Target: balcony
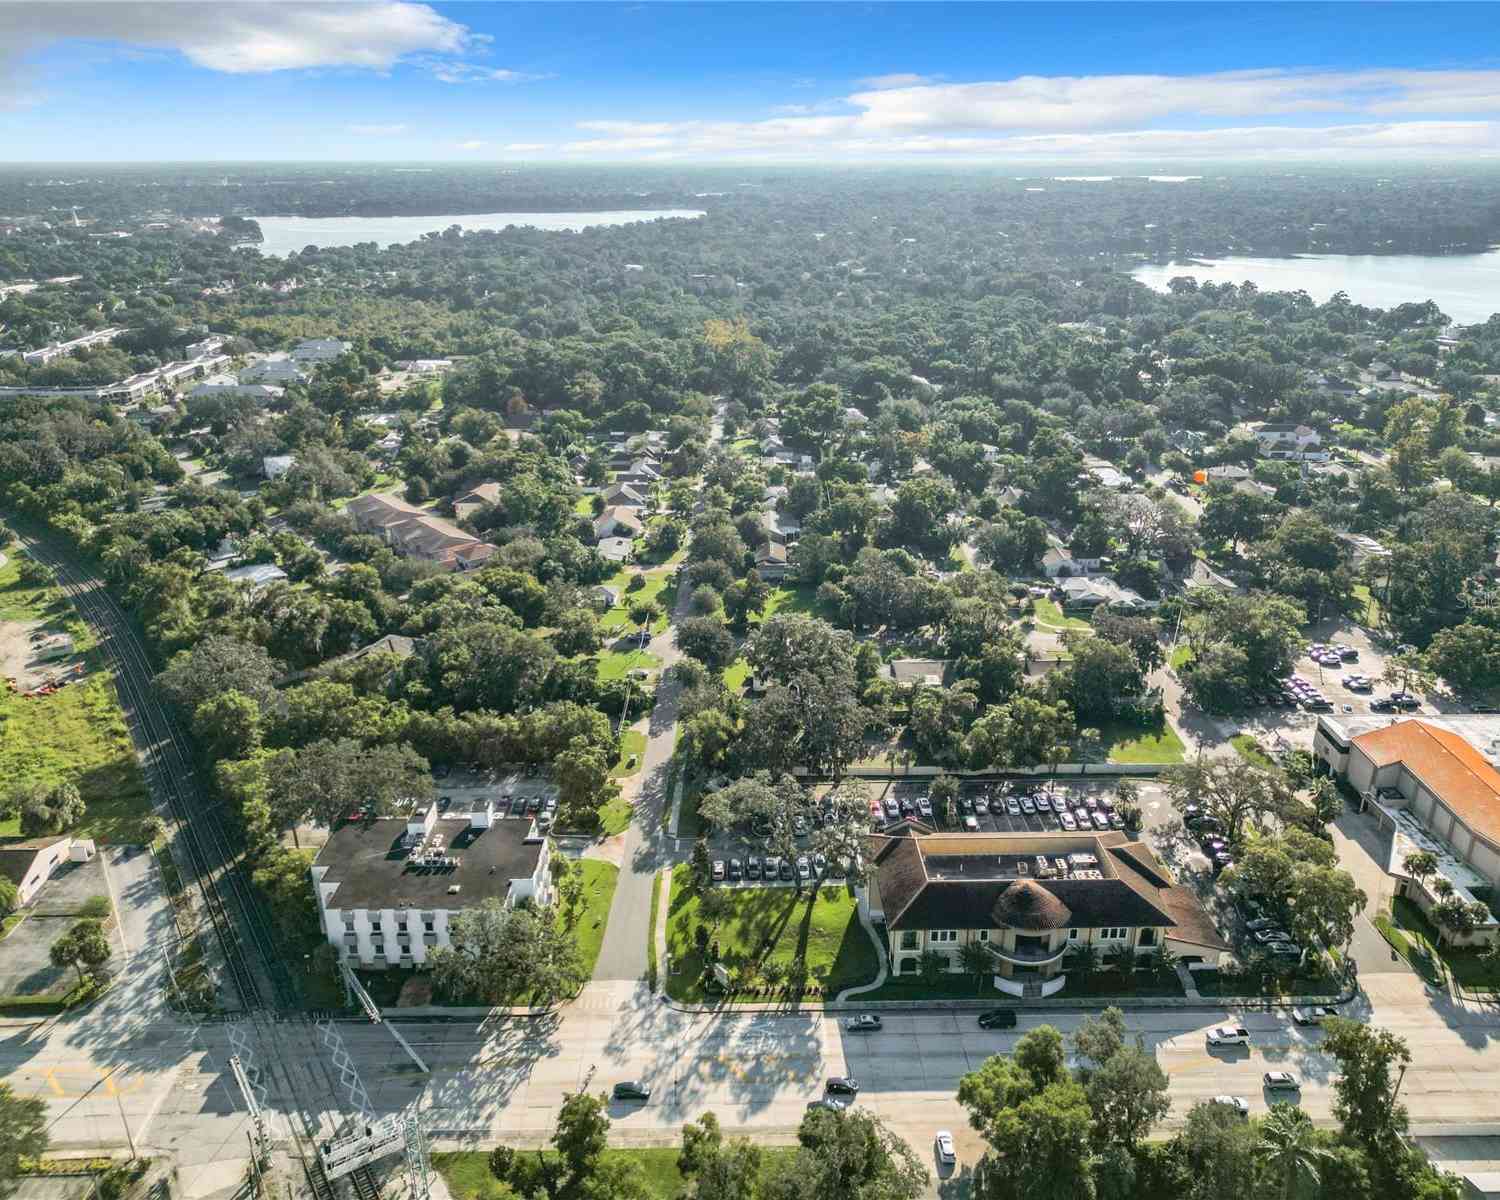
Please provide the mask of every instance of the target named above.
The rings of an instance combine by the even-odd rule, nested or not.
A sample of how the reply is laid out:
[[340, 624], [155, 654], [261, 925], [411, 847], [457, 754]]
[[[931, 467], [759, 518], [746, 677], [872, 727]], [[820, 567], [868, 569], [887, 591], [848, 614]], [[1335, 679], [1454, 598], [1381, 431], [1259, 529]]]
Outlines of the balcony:
[[1050, 950], [1043, 947], [1027, 945], [1008, 950], [995, 941], [988, 944], [989, 949], [999, 958], [1013, 964], [1032, 966], [1053, 963], [1062, 958], [1068, 952], [1068, 944], [1065, 940], [1056, 950]]

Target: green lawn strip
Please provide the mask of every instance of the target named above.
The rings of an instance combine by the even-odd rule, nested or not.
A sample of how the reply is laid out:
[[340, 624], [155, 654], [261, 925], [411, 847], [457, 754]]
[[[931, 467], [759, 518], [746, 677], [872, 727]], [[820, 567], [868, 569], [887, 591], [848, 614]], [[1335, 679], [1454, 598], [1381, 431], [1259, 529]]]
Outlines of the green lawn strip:
[[1194, 986], [1203, 997], [1230, 999], [1240, 998], [1277, 999], [1306, 995], [1337, 995], [1341, 989], [1341, 983], [1337, 978], [1323, 974], [1283, 977], [1260, 983], [1253, 976], [1223, 974], [1217, 971], [1193, 971]]
[[624, 678], [628, 671], [636, 669], [650, 670], [660, 666], [660, 660], [648, 651], [632, 650], [626, 651], [607, 650], [599, 655], [599, 665], [598, 678], [602, 681]]
[[18, 925], [25, 919], [25, 914], [13, 913], [0, 919], [0, 940], [2, 940]]
[[752, 623], [761, 623], [778, 613], [808, 615], [832, 621], [836, 615], [818, 600], [814, 588], [783, 585], [772, 590], [761, 612], [752, 619]]
[[723, 671], [723, 679], [726, 689], [732, 693], [736, 693], [742, 690], [746, 685], [752, 672], [750, 665], [744, 658], [738, 658]]
[[695, 839], [703, 833], [703, 824], [698, 807], [701, 794], [702, 780], [689, 780], [684, 782], [678, 821], [678, 837], [688, 839]]
[[[615, 779], [639, 773], [647, 741], [645, 734], [633, 729], [627, 729], [620, 734], [620, 759], [612, 769], [611, 774]], [[636, 757], [636, 764], [632, 767], [627, 766], [632, 756]]]
[[1107, 723], [1099, 729], [1108, 761], [1120, 763], [1179, 763], [1184, 761], [1185, 748], [1180, 738], [1170, 725], [1165, 723], [1159, 728], [1143, 729], [1137, 726], [1120, 723]]
[[[995, 988], [989, 974], [980, 979], [970, 974], [946, 973], [929, 982], [916, 975], [892, 977], [877, 990], [855, 997], [852, 1002], [869, 1001], [915, 1001], [941, 999], [986, 999], [1004, 1003], [1013, 999]], [[1148, 997], [1183, 996], [1183, 991], [1178, 980], [1155, 982], [1139, 972], [1130, 982], [1122, 981], [1116, 972], [1102, 971], [1085, 980], [1072, 973], [1060, 994], [1059, 998], [1090, 997]]]
[[1179, 670], [1186, 666], [1193, 658], [1191, 648], [1184, 643], [1172, 649], [1168, 657], [1168, 664], [1174, 669]]
[[575, 865], [583, 870], [585, 882], [584, 898], [580, 910], [580, 914], [573, 928], [577, 941], [586, 979], [591, 976], [603, 942], [611, 905], [618, 881], [619, 868], [611, 863], [583, 858]]
[[1033, 604], [1035, 617], [1038, 624], [1059, 628], [1091, 629], [1091, 624], [1086, 620], [1065, 615], [1062, 609], [1055, 601], [1045, 598], [1035, 598]]
[[647, 951], [649, 984], [654, 992], [657, 985], [658, 959], [657, 961], [656, 936], [660, 895], [662, 884], [662, 872], [659, 870], [654, 873], [653, 878], [648, 921], [648, 940]]
[[1276, 765], [1274, 761], [1264, 750], [1254, 736], [1247, 733], [1235, 734], [1230, 740], [1231, 744], [1240, 756], [1251, 765], [1267, 770], [1274, 769]]
[[[816, 893], [778, 886], [729, 889], [730, 912], [716, 930], [721, 960], [732, 969], [744, 963], [776, 963], [789, 969], [799, 962], [806, 965], [808, 983], [830, 994], [874, 978], [877, 968], [875, 951], [857, 918], [855, 898], [847, 887], [824, 887]], [[695, 944], [694, 929], [699, 923], [699, 899], [687, 889], [689, 871], [674, 872], [667, 932], [671, 971], [666, 988], [673, 998], [692, 1003], [704, 1000], [701, 978], [704, 962]], [[745, 992], [737, 998], [748, 1002], [763, 998]]]
[[1440, 942], [1438, 932], [1416, 903], [1398, 895], [1393, 899], [1391, 916], [1379, 915], [1373, 922], [1386, 939], [1428, 983], [1441, 987], [1444, 974], [1449, 974], [1467, 990], [1491, 992], [1500, 990], [1500, 973], [1490, 966], [1477, 951], [1446, 946]]
[[[454, 1200], [508, 1200], [513, 1194], [490, 1175], [488, 1168], [489, 1151], [434, 1152], [431, 1162], [443, 1177]], [[686, 1182], [677, 1169], [678, 1147], [659, 1148], [606, 1149], [604, 1159], [634, 1161], [640, 1165], [646, 1185], [645, 1194], [653, 1200], [672, 1200], [681, 1195]], [[763, 1168], [769, 1173], [796, 1152], [796, 1148], [766, 1147], [762, 1149]], [[551, 1157], [553, 1151], [543, 1152]]]
[[1353, 596], [1357, 602], [1357, 613], [1368, 628], [1379, 628], [1381, 624], [1381, 609], [1380, 604], [1366, 584], [1355, 584], [1352, 590]]
[[[9, 782], [74, 783], [86, 803], [86, 818], [75, 834], [109, 843], [133, 843], [145, 840], [141, 826], [151, 812], [144, 781], [110, 675], [87, 630], [59, 591], [21, 587], [13, 560], [0, 569], [0, 618], [11, 620], [43, 620], [67, 630], [84, 656], [86, 675], [49, 696], [24, 697], [7, 689], [0, 692], [0, 725], [6, 732], [0, 743], [0, 778]], [[18, 821], [0, 822], [0, 836], [19, 833]]]
[[591, 518], [594, 516], [593, 505], [593, 494], [585, 494], [578, 497], [575, 503], [573, 512], [580, 516]]

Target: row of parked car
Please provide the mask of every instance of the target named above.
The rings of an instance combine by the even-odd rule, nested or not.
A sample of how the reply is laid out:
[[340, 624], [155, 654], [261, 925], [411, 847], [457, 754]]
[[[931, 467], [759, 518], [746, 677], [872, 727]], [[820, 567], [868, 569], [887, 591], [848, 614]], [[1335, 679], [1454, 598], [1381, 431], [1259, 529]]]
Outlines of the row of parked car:
[[847, 876], [847, 865], [841, 860], [830, 863], [824, 854], [811, 855], [799, 855], [794, 859], [771, 855], [766, 857], [750, 856], [744, 859], [712, 860], [711, 869], [713, 882], [770, 881], [780, 880], [786, 882], [798, 880], [805, 882], [830, 876], [841, 879]]

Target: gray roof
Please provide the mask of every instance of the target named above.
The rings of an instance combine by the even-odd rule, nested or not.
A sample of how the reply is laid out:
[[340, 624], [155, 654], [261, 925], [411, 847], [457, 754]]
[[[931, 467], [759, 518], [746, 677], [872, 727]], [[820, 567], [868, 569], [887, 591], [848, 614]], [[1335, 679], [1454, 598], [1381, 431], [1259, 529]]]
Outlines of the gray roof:
[[[536, 868], [545, 841], [526, 841], [533, 824], [531, 818], [501, 819], [498, 815], [489, 829], [470, 829], [468, 815], [438, 819], [433, 830], [441, 836], [445, 854], [459, 858], [459, 867], [419, 867], [410, 863], [403, 845], [408, 823], [404, 817], [344, 824], [334, 831], [313, 864], [330, 868], [321, 882], [338, 885], [327, 907], [355, 909], [402, 908], [460, 908], [477, 906], [487, 899], [505, 899], [512, 879], [529, 878]], [[462, 888], [457, 894], [448, 891], [455, 884]]]

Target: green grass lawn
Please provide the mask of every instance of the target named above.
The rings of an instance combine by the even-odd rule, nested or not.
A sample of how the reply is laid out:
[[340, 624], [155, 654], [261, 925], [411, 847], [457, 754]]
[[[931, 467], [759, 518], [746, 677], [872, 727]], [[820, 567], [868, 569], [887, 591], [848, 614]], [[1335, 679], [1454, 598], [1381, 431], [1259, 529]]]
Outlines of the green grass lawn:
[[[87, 672], [82, 682], [71, 684], [52, 695], [28, 699], [8, 690], [0, 691], [0, 779], [7, 784], [31, 782], [75, 784], [86, 803], [87, 815], [77, 834], [103, 842], [130, 843], [144, 841], [141, 826], [151, 811], [140, 767], [119, 705], [113, 681], [85, 628], [59, 591], [20, 586], [13, 560], [0, 569], [0, 620], [44, 620], [71, 633], [84, 655]], [[19, 821], [0, 822], [0, 836], [19, 834]]]
[[1168, 663], [1173, 669], [1180, 670], [1190, 662], [1193, 656], [1191, 649], [1187, 644], [1181, 644], [1172, 649], [1168, 657]]
[[1355, 601], [1355, 617], [1368, 628], [1378, 628], [1381, 624], [1381, 607], [1379, 601], [1375, 598], [1366, 584], [1357, 584], [1352, 588]]
[[660, 666], [660, 660], [653, 654], [648, 651], [631, 650], [627, 651], [605, 650], [599, 656], [599, 665], [598, 678], [602, 681], [625, 678], [628, 671], [636, 669], [650, 670]]
[[1105, 724], [1100, 730], [1108, 761], [1120, 763], [1178, 763], [1184, 761], [1184, 746], [1180, 738], [1168, 723], [1157, 728], [1143, 729], [1137, 726], [1121, 724]]
[[655, 600], [661, 605], [662, 613], [652, 624], [652, 634], [659, 634], [667, 628], [669, 615], [675, 602], [675, 588], [669, 588], [669, 578], [673, 571], [672, 566], [664, 565], [639, 574], [646, 580], [644, 587], [634, 592], [627, 591], [628, 585], [635, 572], [622, 571], [605, 581], [605, 586], [617, 589], [621, 596], [621, 603], [604, 613], [600, 620], [601, 629], [607, 632], [633, 627], [629, 614], [630, 607], [638, 602]]
[[594, 516], [593, 507], [593, 494], [583, 494], [575, 502], [573, 511], [580, 516], [591, 518]]
[[[950, 973], [928, 983], [916, 975], [892, 977], [878, 989], [855, 998], [854, 1002], [869, 1000], [993, 999], [998, 1002], [1010, 999], [994, 988], [991, 975], [978, 978], [970, 974]], [[1159, 983], [1139, 972], [1127, 983], [1112, 971], [1101, 971], [1085, 980], [1072, 973], [1059, 996], [1063, 997], [1112, 996], [1183, 996], [1182, 988], [1176, 979]]]
[[619, 875], [619, 868], [613, 864], [584, 858], [574, 865], [583, 869], [585, 881], [585, 892], [580, 914], [574, 928], [586, 977], [590, 977], [600, 952]]
[[656, 937], [662, 878], [662, 872], [659, 868], [653, 875], [647, 937], [648, 982], [652, 990], [656, 989], [658, 966]]
[[[621, 778], [638, 773], [641, 767], [647, 740], [645, 734], [635, 730], [627, 729], [620, 734], [620, 755], [617, 763], [610, 773], [614, 778]], [[637, 759], [634, 767], [626, 766], [633, 755]]]
[[[510, 1200], [515, 1195], [491, 1176], [488, 1169], [489, 1151], [436, 1152], [431, 1156], [433, 1165], [443, 1177], [454, 1200]], [[604, 1152], [604, 1159], [634, 1161], [640, 1165], [644, 1178], [646, 1196], [653, 1200], [674, 1200], [681, 1195], [685, 1182], [677, 1169], [678, 1147], [661, 1148], [609, 1149]], [[767, 1147], [762, 1149], [762, 1161], [765, 1168], [773, 1168], [796, 1152], [794, 1148]]]
[[1091, 625], [1087, 620], [1065, 615], [1059, 605], [1053, 600], [1046, 598], [1037, 598], [1033, 601], [1035, 617], [1038, 623], [1058, 628], [1090, 629]]
[[[797, 894], [791, 887], [760, 887], [729, 889], [730, 911], [716, 930], [722, 961], [732, 968], [743, 963], [805, 964], [809, 983], [830, 993], [873, 979], [878, 966], [874, 948], [858, 920], [852, 890], [841, 886]], [[704, 963], [694, 941], [694, 929], [700, 922], [698, 898], [687, 889], [689, 871], [676, 871], [673, 878], [667, 931], [670, 965], [666, 990], [676, 999], [693, 1003], [705, 999], [701, 979]]]
[[762, 611], [753, 621], [760, 623], [779, 613], [798, 614], [813, 616], [831, 621], [833, 614], [817, 600], [816, 589], [798, 586], [780, 585], [772, 590]]
[[1253, 766], [1268, 770], [1276, 768], [1276, 763], [1264, 750], [1256, 738], [1248, 733], [1241, 733], [1233, 736], [1230, 741], [1237, 753], [1247, 762]]
[[1402, 896], [1393, 897], [1391, 916], [1379, 915], [1374, 923], [1396, 950], [1430, 983], [1441, 986], [1444, 975], [1450, 975], [1465, 988], [1474, 991], [1500, 992], [1500, 973], [1484, 961], [1477, 951], [1446, 947], [1440, 943], [1438, 932], [1417, 904]]
[[723, 671], [723, 679], [726, 689], [733, 693], [741, 691], [747, 684], [752, 671], [749, 663], [744, 658], [738, 658]]

